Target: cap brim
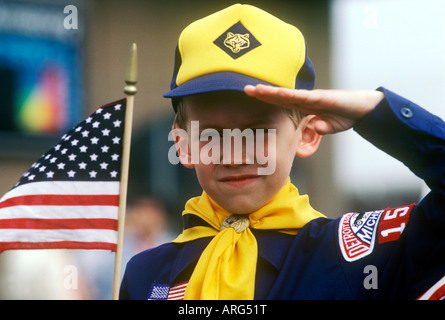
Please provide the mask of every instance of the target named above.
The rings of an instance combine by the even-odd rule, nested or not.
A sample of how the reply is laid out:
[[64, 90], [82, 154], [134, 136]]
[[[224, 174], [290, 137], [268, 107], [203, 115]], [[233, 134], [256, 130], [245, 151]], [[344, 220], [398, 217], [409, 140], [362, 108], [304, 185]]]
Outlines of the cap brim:
[[192, 79], [181, 85], [171, 90], [163, 95], [166, 98], [177, 98], [189, 95], [215, 91], [231, 90], [238, 91], [244, 91], [244, 87], [247, 85], [255, 85], [260, 84], [273, 85], [255, 78], [232, 72], [217, 72]]

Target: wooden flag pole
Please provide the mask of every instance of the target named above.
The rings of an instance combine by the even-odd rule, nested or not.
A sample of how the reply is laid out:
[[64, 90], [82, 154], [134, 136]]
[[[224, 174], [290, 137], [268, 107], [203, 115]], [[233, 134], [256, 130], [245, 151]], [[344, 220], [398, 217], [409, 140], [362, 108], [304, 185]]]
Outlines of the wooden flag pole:
[[123, 146], [121, 169], [120, 194], [119, 201], [118, 226], [118, 236], [117, 247], [115, 257], [114, 273], [112, 299], [114, 300], [118, 300], [119, 296], [123, 243], [125, 221], [125, 217], [127, 201], [128, 178], [130, 154], [130, 150], [132, 129], [133, 115], [134, 97], [137, 91], [136, 85], [137, 81], [137, 46], [133, 43], [131, 48], [129, 61], [126, 74], [124, 91], [127, 100], [126, 105], [125, 125], [124, 129]]

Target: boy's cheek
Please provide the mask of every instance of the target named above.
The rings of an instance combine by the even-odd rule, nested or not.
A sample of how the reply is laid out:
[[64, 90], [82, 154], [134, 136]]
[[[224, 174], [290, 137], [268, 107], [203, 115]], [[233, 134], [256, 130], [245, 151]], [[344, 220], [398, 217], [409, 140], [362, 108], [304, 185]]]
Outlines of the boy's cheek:
[[270, 175], [275, 173], [277, 162], [277, 154], [276, 135], [276, 131], [272, 131], [267, 134], [267, 138], [264, 142], [262, 141], [257, 141], [256, 148], [255, 156], [256, 162], [261, 166], [258, 169], [258, 175]]

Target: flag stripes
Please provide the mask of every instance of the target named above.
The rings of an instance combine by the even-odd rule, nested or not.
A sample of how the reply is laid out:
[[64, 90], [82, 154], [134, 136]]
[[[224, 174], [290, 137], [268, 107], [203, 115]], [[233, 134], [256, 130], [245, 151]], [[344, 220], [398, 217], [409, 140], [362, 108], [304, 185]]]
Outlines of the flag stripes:
[[188, 282], [189, 281], [178, 284], [170, 289], [167, 300], [182, 300], [184, 299], [185, 291], [187, 287], [188, 283]]
[[119, 201], [119, 195], [104, 195], [100, 196], [92, 195], [77, 195], [73, 196], [69, 195], [29, 195], [25, 196], [11, 198], [6, 200], [0, 204], [0, 209], [9, 207], [14, 206], [27, 206], [31, 205], [33, 206], [42, 205], [51, 206], [64, 205], [68, 205], [72, 203], [83, 206], [98, 205], [110, 205], [117, 206]]
[[0, 228], [5, 229], [61, 229], [65, 228], [72, 229], [102, 229], [117, 230], [117, 221], [114, 219], [96, 219], [92, 218], [84, 219], [38, 219], [21, 218], [17, 219], [4, 219], [0, 220]]
[[116, 251], [117, 245], [120, 174], [125, 108], [126, 99], [100, 107], [89, 117], [64, 135], [58, 144], [41, 157], [21, 178], [17, 184], [0, 199], [0, 250], [21, 249], [50, 249], [54, 248], [77, 249], [103, 249]]

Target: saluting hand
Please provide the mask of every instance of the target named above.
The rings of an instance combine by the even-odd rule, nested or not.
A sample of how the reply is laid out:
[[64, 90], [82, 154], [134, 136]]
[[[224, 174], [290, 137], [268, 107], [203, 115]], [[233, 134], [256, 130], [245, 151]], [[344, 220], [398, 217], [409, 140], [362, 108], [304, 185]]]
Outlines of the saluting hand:
[[365, 90], [300, 90], [261, 85], [253, 86], [248, 84], [244, 89], [246, 94], [250, 96], [271, 104], [278, 105], [286, 108], [295, 109], [305, 114], [311, 114], [316, 116], [315, 129], [320, 135], [331, 134], [347, 130], [353, 127], [358, 120], [366, 115], [377, 106], [378, 103], [385, 97], [381, 91]]

